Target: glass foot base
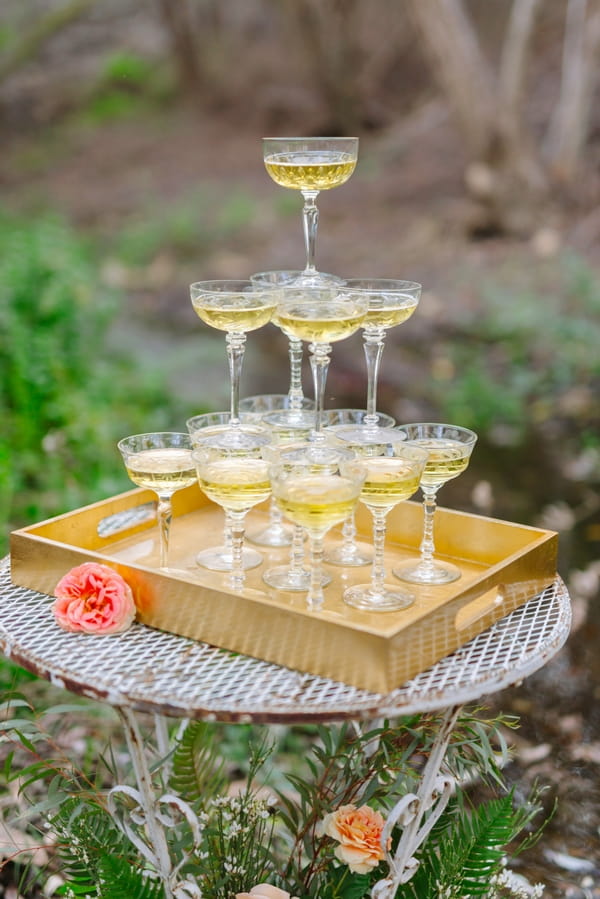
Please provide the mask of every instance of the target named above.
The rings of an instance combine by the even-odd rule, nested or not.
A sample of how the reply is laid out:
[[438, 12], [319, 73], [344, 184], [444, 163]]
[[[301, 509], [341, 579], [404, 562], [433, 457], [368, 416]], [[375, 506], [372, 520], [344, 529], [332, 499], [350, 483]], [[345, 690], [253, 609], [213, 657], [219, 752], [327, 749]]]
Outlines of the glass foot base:
[[395, 611], [405, 609], [412, 605], [415, 600], [415, 595], [397, 590], [392, 586], [385, 585], [381, 591], [377, 590], [370, 585], [357, 585], [344, 591], [343, 599], [346, 604], [363, 610], [379, 612]]
[[[287, 566], [283, 565], [272, 568], [264, 572], [263, 579], [268, 585], [275, 589], [290, 592], [308, 592], [311, 580], [311, 573], [309, 569], [294, 570]], [[331, 582], [331, 577], [323, 572], [321, 579], [321, 584], [323, 587]]]
[[[233, 557], [231, 552], [225, 547], [214, 547], [202, 551], [197, 554], [195, 560], [198, 565], [207, 569], [217, 571], [231, 571], [233, 567]], [[259, 552], [245, 547], [242, 552], [242, 567], [244, 571], [259, 566], [263, 561], [263, 557]]]
[[280, 547], [289, 546], [292, 542], [292, 532], [290, 528], [287, 528], [282, 525], [269, 525], [261, 530], [246, 534], [246, 539], [258, 545], [273, 547]]
[[436, 562], [429, 564], [425, 564], [421, 562], [407, 562], [402, 565], [395, 567], [392, 572], [394, 576], [403, 581], [409, 583], [425, 585], [441, 585], [454, 582], [460, 578], [462, 574], [459, 568], [450, 563], [442, 563]]
[[361, 567], [370, 564], [374, 555], [370, 552], [362, 550], [358, 545], [352, 546], [339, 546], [325, 553], [324, 561], [331, 564], [343, 567]]
[[324, 272], [320, 272], [315, 269], [307, 268], [302, 271], [297, 273], [288, 283], [286, 286], [301, 287], [331, 287], [344, 282], [339, 276]]
[[275, 430], [276, 443], [283, 442], [284, 438], [296, 439], [299, 441], [314, 428], [315, 420], [315, 415], [314, 411], [305, 409], [297, 410], [293, 410], [289, 408], [270, 412], [262, 416], [262, 421]]
[[268, 444], [271, 440], [268, 430], [263, 427], [245, 424], [237, 427], [226, 425], [217, 425], [204, 427], [193, 431], [192, 440], [197, 449], [203, 445], [239, 451], [249, 451]]

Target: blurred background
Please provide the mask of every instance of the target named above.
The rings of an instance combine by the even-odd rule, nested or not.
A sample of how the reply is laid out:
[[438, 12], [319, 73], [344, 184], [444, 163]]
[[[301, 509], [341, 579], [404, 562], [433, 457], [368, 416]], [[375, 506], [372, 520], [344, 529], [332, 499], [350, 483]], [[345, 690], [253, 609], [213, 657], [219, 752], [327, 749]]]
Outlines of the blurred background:
[[[182, 429], [189, 415], [228, 407], [228, 374], [223, 336], [202, 325], [189, 303], [189, 282], [206, 278], [242, 278], [265, 269], [300, 268], [304, 265], [300, 195], [273, 184], [263, 167], [261, 141], [263, 135], [359, 135], [359, 164], [347, 184], [319, 196], [318, 268], [347, 277], [392, 277], [420, 281], [424, 292], [415, 316], [388, 334], [380, 378], [378, 407], [399, 421], [448, 420], [475, 429], [480, 437], [468, 472], [444, 489], [442, 504], [560, 531], [560, 572], [569, 585], [574, 607], [573, 635], [558, 659], [517, 690], [492, 701], [523, 716], [514, 778], [545, 780], [560, 804], [535, 863], [552, 896], [600, 896], [600, 664], [598, 660], [600, 559], [600, 5], [598, 0], [368, 0], [1, 0], [0, 25], [0, 540], [6, 553], [9, 530], [130, 488], [114, 444], [122, 435], [154, 429]], [[287, 340], [271, 325], [248, 336], [241, 395], [288, 390]], [[334, 347], [325, 404], [365, 407], [366, 386], [360, 335]], [[308, 369], [304, 391], [313, 395]]]

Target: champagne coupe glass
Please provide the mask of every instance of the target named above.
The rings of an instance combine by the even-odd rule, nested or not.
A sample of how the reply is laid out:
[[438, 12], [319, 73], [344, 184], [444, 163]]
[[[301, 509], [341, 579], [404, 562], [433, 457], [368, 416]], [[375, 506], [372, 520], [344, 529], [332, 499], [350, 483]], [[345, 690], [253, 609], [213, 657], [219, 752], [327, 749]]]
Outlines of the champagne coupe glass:
[[412, 423], [399, 426], [397, 430], [404, 433], [408, 444], [425, 448], [430, 453], [421, 478], [424, 513], [424, 527], [420, 550], [421, 556], [418, 562], [411, 561], [394, 568], [393, 574], [404, 581], [416, 584], [435, 585], [450, 583], [461, 577], [461, 570], [449, 562], [434, 562], [434, 521], [437, 493], [440, 487], [448, 481], [457, 477], [467, 468], [471, 454], [478, 436], [468, 428], [442, 423]]
[[230, 420], [221, 433], [213, 436], [216, 442], [234, 448], [260, 445], [260, 437], [246, 430], [241, 422], [239, 414], [239, 387], [247, 332], [261, 327], [270, 321], [276, 306], [276, 291], [267, 288], [258, 289], [248, 280], [214, 280], [193, 283], [190, 287], [191, 298], [194, 309], [201, 320], [211, 327], [225, 331], [231, 384]]
[[[273, 464], [293, 466], [303, 462], [313, 472], [324, 473], [335, 472], [340, 461], [354, 459], [354, 453], [346, 449], [332, 449], [305, 443], [287, 444], [281, 445], [269, 445], [262, 448], [263, 457]], [[293, 527], [289, 563], [268, 568], [262, 573], [263, 580], [274, 589], [291, 592], [305, 592], [309, 590], [312, 576], [311, 568], [304, 565], [305, 558], [304, 543], [306, 535], [304, 527], [296, 522]], [[321, 587], [326, 586], [332, 579], [323, 569], [321, 575]]]
[[[356, 532], [355, 515], [354, 510], [347, 518], [342, 527], [342, 544], [328, 550], [325, 554], [325, 561], [331, 564], [347, 567], [359, 567], [369, 564], [372, 560], [372, 551], [360, 547], [356, 541]], [[344, 408], [323, 411], [322, 422], [326, 436], [335, 436], [338, 429], [347, 430], [352, 434], [355, 426], [362, 426], [367, 415], [367, 410]], [[395, 424], [395, 420], [389, 415], [382, 413], [377, 413], [377, 434], [380, 428], [392, 428]]]
[[274, 320], [285, 333], [308, 342], [316, 405], [314, 427], [310, 439], [317, 442], [325, 439], [321, 428], [325, 389], [332, 343], [347, 338], [357, 331], [366, 316], [368, 308], [368, 298], [362, 295], [348, 296], [343, 286], [301, 287], [282, 287], [278, 294], [278, 302]]
[[[200, 446], [205, 443], [210, 444], [223, 435], [230, 421], [230, 412], [223, 411], [199, 414], [188, 419], [186, 425], [194, 447]], [[210, 570], [221, 571], [231, 571], [233, 564], [231, 525], [226, 508], [223, 541], [221, 545], [202, 549], [196, 556], [195, 560], [197, 564]], [[253, 421], [246, 421], [245, 413], [240, 413], [244, 426], [244, 433], [251, 437], [257, 436], [261, 445], [251, 450], [241, 450], [242, 454], [252, 452], [260, 456], [260, 447], [270, 440], [269, 431]], [[253, 548], [243, 546], [242, 563], [245, 570], [259, 566], [263, 561], [263, 556]]]
[[341, 461], [324, 469], [315, 469], [309, 458], [295, 463], [288, 460], [280, 464], [271, 464], [269, 469], [273, 494], [284, 515], [293, 522], [304, 527], [309, 536], [311, 548], [311, 579], [306, 599], [308, 607], [317, 611], [322, 607], [324, 599], [322, 579], [323, 544], [324, 537], [331, 527], [343, 521], [357, 502], [365, 477], [365, 467], [355, 459]]
[[386, 445], [377, 446], [356, 444], [354, 448], [365, 465], [367, 472], [360, 498], [372, 515], [373, 527], [374, 560], [371, 571], [371, 583], [355, 585], [344, 591], [343, 598], [347, 604], [364, 610], [385, 612], [407, 608], [414, 602], [415, 596], [386, 583], [384, 556], [387, 514], [397, 505], [412, 496], [418, 489], [421, 476], [428, 458], [427, 450], [404, 442], [392, 441]]
[[192, 444], [189, 434], [176, 432], [155, 432], [129, 436], [120, 440], [117, 445], [123, 459], [129, 478], [138, 486], [153, 490], [158, 497], [157, 514], [159, 537], [159, 565], [162, 570], [168, 570], [168, 560], [170, 529], [172, 517], [171, 500], [173, 493], [196, 482], [197, 476], [192, 457]]
[[[310, 413], [303, 408], [302, 368], [303, 352], [302, 340], [286, 333], [288, 340], [288, 351], [290, 366], [290, 381], [288, 393], [289, 403], [283, 410], [274, 410], [271, 419], [272, 423], [287, 425], [294, 427], [312, 426], [313, 420]], [[300, 282], [303, 272], [290, 270], [276, 270], [256, 273], [250, 276], [251, 282], [259, 287], [272, 287], [291, 286]], [[331, 274], [319, 273], [320, 279], [324, 282], [335, 284], [343, 284], [343, 279]], [[314, 404], [309, 408], [314, 408]]]
[[373, 278], [369, 279], [347, 279], [344, 288], [352, 297], [356, 294], [368, 297], [368, 311], [362, 325], [367, 373], [367, 414], [359, 426], [363, 428], [376, 429], [378, 425], [377, 400], [377, 387], [386, 331], [402, 323], [412, 316], [417, 307], [422, 290], [421, 285], [415, 282], [402, 280]]
[[[239, 405], [242, 421], [254, 421], [260, 425], [263, 419], [278, 412], [288, 412], [291, 405], [290, 395], [286, 394], [260, 394], [241, 399]], [[283, 521], [282, 514], [272, 497], [269, 509], [269, 521], [266, 527], [252, 533], [247, 533], [247, 539], [259, 545], [274, 547], [286, 546], [292, 544], [292, 530]], [[301, 428], [270, 421], [269, 425], [272, 433], [272, 440], [278, 444], [284, 442], [287, 438], [297, 439], [308, 434], [309, 426]], [[314, 401], [301, 396], [300, 405], [300, 411], [314, 409]]]
[[193, 459], [196, 467], [199, 485], [208, 498], [225, 509], [231, 525], [233, 565], [228, 575], [229, 586], [235, 590], [241, 590], [244, 584], [245, 572], [242, 561], [244, 534], [244, 523], [247, 512], [254, 506], [265, 501], [272, 494], [267, 463], [252, 450], [244, 452], [224, 446], [202, 445], [193, 451]]
[[315, 266], [316, 241], [319, 215], [316, 200], [320, 191], [340, 186], [348, 180], [356, 167], [359, 141], [357, 137], [265, 137], [263, 141], [263, 160], [269, 176], [280, 186], [301, 191], [304, 200], [303, 213], [303, 225], [306, 254], [306, 265], [302, 275], [302, 282], [306, 284], [320, 284], [320, 275]]

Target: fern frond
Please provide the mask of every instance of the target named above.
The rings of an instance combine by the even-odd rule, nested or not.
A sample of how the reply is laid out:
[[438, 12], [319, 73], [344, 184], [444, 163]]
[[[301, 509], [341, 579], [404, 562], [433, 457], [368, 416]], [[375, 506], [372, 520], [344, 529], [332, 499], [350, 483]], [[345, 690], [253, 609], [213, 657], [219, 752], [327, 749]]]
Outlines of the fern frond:
[[214, 729], [206, 722], [192, 721], [187, 726], [178, 744], [173, 757], [173, 766], [170, 782], [171, 789], [189, 803], [199, 800], [205, 801], [223, 792], [227, 784], [227, 778], [224, 772], [224, 764], [219, 755]]
[[57, 852], [60, 858], [64, 876], [68, 879], [67, 895], [102, 895], [99, 885], [100, 871], [106, 858], [119, 858], [128, 867], [134, 866], [137, 861], [135, 851], [125, 836], [120, 831], [107, 811], [99, 806], [84, 803], [74, 797], [67, 800], [50, 820], [51, 825], [58, 836]]
[[126, 859], [115, 856], [106, 856], [101, 859], [98, 871], [100, 890], [101, 896], [113, 899], [164, 899], [164, 886], [160, 880], [152, 880], [139, 869], [131, 866]]
[[497, 871], [504, 853], [504, 848], [513, 836], [514, 828], [512, 801], [512, 793], [496, 800], [492, 800], [470, 813], [459, 818], [458, 826], [461, 830], [460, 836], [470, 848], [463, 859], [462, 874], [459, 879], [464, 894], [476, 897], [486, 895], [489, 890], [489, 882], [492, 875]]

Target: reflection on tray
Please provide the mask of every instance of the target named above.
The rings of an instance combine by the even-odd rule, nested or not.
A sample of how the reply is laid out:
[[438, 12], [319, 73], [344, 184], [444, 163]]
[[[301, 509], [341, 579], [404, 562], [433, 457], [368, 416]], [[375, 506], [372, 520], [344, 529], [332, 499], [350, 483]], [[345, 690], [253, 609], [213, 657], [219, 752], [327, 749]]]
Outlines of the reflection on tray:
[[103, 538], [109, 538], [138, 525], [142, 524], [155, 518], [157, 503], [152, 501], [113, 514], [102, 518], [98, 524], [97, 529], [98, 535]]

